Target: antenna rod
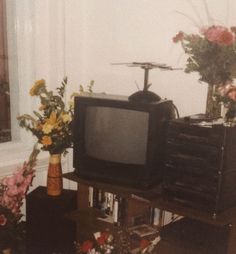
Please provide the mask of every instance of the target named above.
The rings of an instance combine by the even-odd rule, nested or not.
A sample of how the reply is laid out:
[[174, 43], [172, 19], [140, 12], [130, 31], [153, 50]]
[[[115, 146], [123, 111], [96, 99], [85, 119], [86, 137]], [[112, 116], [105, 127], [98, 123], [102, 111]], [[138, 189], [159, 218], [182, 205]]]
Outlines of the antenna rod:
[[144, 75], [144, 86], [143, 91], [148, 91], [148, 82], [149, 72], [150, 68], [146, 67], [143, 67], [145, 72]]

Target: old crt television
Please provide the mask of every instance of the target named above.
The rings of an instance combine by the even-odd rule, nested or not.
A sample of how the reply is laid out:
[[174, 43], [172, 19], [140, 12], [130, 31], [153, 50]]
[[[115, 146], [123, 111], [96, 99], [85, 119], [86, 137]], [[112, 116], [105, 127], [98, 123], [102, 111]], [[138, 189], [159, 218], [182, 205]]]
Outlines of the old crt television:
[[127, 97], [102, 95], [94, 94], [88, 97], [82, 96], [75, 97], [75, 111], [73, 127], [73, 165], [76, 173], [79, 177], [86, 178], [113, 183], [116, 183], [134, 186], [147, 187], [161, 180], [162, 172], [163, 146], [167, 121], [174, 117], [174, 110], [172, 102], [168, 100], [161, 100], [157, 102], [149, 103], [130, 102]]

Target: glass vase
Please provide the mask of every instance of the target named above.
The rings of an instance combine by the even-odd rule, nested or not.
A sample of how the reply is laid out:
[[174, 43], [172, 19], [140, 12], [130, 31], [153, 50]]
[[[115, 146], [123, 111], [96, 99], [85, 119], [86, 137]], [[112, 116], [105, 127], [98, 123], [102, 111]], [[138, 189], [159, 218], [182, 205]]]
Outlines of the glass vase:
[[61, 158], [61, 154], [51, 154], [49, 160], [48, 170], [47, 179], [47, 194], [50, 196], [57, 196], [61, 195], [63, 187], [62, 175]]
[[209, 83], [208, 88], [207, 98], [206, 105], [206, 117], [211, 119], [215, 119], [221, 117], [221, 104], [217, 101], [216, 96], [216, 92], [217, 86], [215, 85], [210, 85]]

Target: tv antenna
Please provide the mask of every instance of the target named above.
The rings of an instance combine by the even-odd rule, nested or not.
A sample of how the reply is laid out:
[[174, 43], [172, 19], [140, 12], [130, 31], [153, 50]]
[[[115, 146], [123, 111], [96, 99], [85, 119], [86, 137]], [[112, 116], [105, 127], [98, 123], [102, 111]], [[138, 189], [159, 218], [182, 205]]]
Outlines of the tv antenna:
[[161, 100], [161, 97], [153, 92], [149, 91], [148, 90], [151, 85], [148, 81], [149, 77], [149, 70], [157, 68], [163, 70], [179, 70], [183, 68], [173, 68], [165, 64], [163, 64], [152, 62], [133, 62], [131, 63], [114, 63], [111, 65], [125, 65], [129, 67], [139, 67], [143, 69], [144, 69], [144, 83], [143, 90], [136, 92], [130, 96], [129, 95], [129, 99], [130, 101], [145, 102], [153, 102]]

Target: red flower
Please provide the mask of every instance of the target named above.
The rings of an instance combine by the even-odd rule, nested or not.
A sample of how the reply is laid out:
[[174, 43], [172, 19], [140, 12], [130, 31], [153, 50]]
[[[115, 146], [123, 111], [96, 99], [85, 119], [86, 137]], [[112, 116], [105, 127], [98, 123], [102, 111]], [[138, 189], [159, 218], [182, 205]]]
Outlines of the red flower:
[[1, 214], [0, 217], [0, 226], [4, 226], [6, 224], [7, 220], [7, 219], [4, 214]]
[[96, 239], [98, 244], [99, 246], [100, 244], [100, 246], [105, 244], [105, 242], [106, 242], [104, 237], [101, 236]]
[[96, 238], [98, 245], [104, 245], [106, 242], [109, 236], [109, 234], [105, 232], [101, 233], [101, 237], [100, 235], [97, 239]]
[[150, 241], [146, 240], [147, 239], [142, 239], [140, 243], [140, 248], [143, 249], [144, 249], [150, 245]]
[[107, 240], [110, 235], [108, 232], [102, 232], [101, 235], [105, 240], [106, 242]]
[[228, 31], [223, 31], [220, 35], [218, 39], [218, 43], [221, 45], [226, 45], [226, 46], [230, 45], [234, 42], [234, 38], [232, 33]]
[[183, 40], [184, 38], [184, 33], [181, 31], [179, 31], [178, 35], [177, 33], [175, 37], [172, 38], [174, 39], [172, 39], [174, 43], [178, 43], [178, 42]]
[[86, 253], [93, 248], [93, 242], [89, 240], [87, 240], [84, 242], [83, 243], [81, 246], [81, 251], [84, 253]]

